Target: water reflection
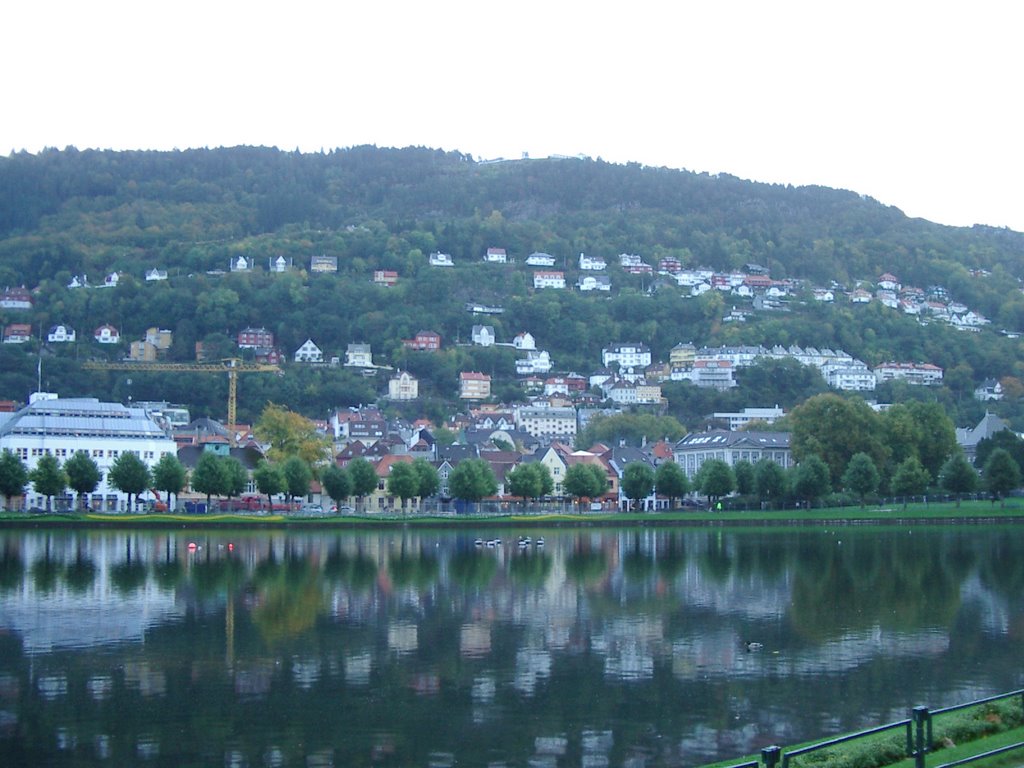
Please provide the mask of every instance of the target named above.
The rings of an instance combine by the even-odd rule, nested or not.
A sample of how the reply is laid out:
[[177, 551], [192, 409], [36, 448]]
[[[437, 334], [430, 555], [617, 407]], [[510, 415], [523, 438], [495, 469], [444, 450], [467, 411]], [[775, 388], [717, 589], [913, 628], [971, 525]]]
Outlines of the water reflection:
[[470, 535], [438, 532], [336, 534], [127, 532], [7, 532], [0, 541], [0, 762], [267, 764], [503, 764], [673, 766], [738, 756], [773, 742], [788, 743], [899, 718], [914, 704], [940, 706], [1022, 686], [1020, 659], [1024, 628], [1024, 533], [1016, 530], [894, 529], [882, 531], [764, 532], [633, 530], [547, 533], [545, 548], [510, 537], [489, 547]]

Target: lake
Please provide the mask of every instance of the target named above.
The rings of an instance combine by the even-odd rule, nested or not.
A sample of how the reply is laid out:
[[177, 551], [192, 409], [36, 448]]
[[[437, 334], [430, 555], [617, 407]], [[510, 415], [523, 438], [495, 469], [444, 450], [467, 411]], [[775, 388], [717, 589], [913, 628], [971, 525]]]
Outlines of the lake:
[[725, 528], [381, 530], [357, 533], [268, 531], [12, 530], [0, 531], [0, 765], [335, 766], [690, 766], [902, 719], [914, 705], [945, 706], [1024, 686], [1024, 527], [947, 527], [748, 529]]

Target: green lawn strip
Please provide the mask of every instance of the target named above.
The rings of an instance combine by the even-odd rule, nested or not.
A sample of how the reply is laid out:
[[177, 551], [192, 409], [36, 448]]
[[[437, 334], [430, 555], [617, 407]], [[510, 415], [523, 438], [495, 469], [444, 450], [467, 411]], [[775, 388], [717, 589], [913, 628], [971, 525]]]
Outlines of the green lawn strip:
[[172, 524], [193, 526], [229, 524], [300, 526], [363, 527], [369, 525], [456, 526], [499, 526], [676, 525], [706, 525], [727, 524], [731, 526], [802, 525], [817, 523], [842, 523], [890, 525], [894, 523], [958, 521], [969, 522], [1011, 522], [1024, 519], [1024, 505], [1015, 499], [1004, 507], [981, 501], [964, 502], [958, 507], [952, 503], [911, 504], [904, 508], [900, 506], [775, 510], [687, 510], [639, 513], [571, 512], [561, 511], [533, 514], [518, 513], [487, 515], [390, 515], [362, 514], [335, 516], [262, 515], [241, 513], [222, 514], [124, 513], [44, 513], [0, 512], [0, 524], [11, 525], [99, 524], [128, 525]]

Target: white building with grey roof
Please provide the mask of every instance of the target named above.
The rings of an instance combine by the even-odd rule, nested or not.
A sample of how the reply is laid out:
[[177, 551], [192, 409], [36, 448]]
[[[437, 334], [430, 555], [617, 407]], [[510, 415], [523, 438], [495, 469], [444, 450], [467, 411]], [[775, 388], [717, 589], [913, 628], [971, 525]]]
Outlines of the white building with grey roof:
[[[30, 404], [17, 412], [0, 414], [0, 451], [9, 450], [22, 460], [31, 472], [43, 455], [53, 455], [62, 465], [78, 451], [85, 451], [96, 463], [102, 475], [100, 482], [88, 501], [91, 508], [98, 510], [123, 510], [127, 508], [128, 496], [110, 485], [107, 479], [112, 466], [119, 456], [127, 452], [135, 453], [150, 469], [166, 454], [176, 455], [177, 449], [175, 442], [144, 409], [99, 401], [95, 398], [62, 398], [46, 393], [36, 393], [30, 400]], [[46, 500], [30, 486], [26, 490], [26, 506], [44, 508]], [[65, 498], [57, 500], [58, 506], [69, 506], [75, 502], [70, 490]]]

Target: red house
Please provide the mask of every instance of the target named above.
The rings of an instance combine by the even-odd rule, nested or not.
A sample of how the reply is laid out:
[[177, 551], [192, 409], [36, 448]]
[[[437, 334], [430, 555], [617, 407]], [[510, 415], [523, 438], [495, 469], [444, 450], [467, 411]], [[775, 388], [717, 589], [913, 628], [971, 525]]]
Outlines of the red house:
[[407, 339], [402, 341], [404, 348], [420, 351], [430, 351], [432, 352], [441, 350], [441, 339], [440, 335], [432, 331], [420, 330], [413, 339]]

